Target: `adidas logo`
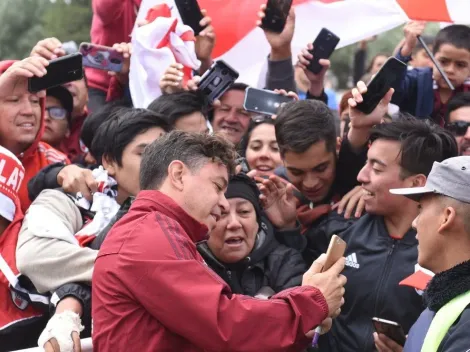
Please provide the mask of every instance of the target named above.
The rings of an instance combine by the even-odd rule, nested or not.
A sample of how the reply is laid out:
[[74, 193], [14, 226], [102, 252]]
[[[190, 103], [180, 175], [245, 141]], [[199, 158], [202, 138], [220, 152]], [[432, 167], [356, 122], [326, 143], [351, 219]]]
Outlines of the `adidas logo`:
[[360, 266], [357, 261], [356, 253], [352, 253], [346, 257], [346, 260], [345, 265], [354, 268], [359, 269], [360, 267]]

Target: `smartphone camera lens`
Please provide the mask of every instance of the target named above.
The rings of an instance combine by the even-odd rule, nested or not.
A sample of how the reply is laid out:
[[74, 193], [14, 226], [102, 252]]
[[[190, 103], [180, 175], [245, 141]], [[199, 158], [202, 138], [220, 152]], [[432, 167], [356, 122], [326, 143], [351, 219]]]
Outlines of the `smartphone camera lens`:
[[228, 74], [228, 70], [227, 69], [223, 69], [221, 72], [222, 75], [225, 76]]
[[332, 39], [332, 35], [330, 34], [329, 33], [326, 37], [327, 42], [328, 41]]

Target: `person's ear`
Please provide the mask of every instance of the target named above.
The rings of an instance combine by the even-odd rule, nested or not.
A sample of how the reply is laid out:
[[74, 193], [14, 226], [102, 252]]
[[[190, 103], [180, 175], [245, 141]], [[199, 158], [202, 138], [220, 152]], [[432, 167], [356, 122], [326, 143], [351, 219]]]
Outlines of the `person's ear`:
[[419, 175], [414, 175], [412, 178], [412, 183], [411, 187], [424, 187], [426, 183], [427, 177], [423, 174], [417, 174]]
[[455, 224], [457, 219], [457, 215], [454, 207], [450, 206], [446, 206], [443, 211], [443, 213], [441, 217], [440, 224], [438, 231], [441, 234], [449, 231]]
[[187, 169], [183, 162], [182, 162], [178, 160], [173, 160], [168, 167], [168, 179], [173, 187], [177, 189], [178, 191], [182, 191], [184, 188], [184, 177], [187, 172]]
[[109, 159], [107, 156], [103, 155], [102, 158], [102, 164], [103, 168], [107, 171], [109, 176], [114, 176], [116, 175], [117, 165], [116, 161]]
[[341, 147], [342, 141], [342, 137], [337, 137], [336, 142], [336, 151], [339, 156], [339, 152]]
[[65, 134], [65, 138], [69, 138], [70, 136], [70, 129], [68, 126]]

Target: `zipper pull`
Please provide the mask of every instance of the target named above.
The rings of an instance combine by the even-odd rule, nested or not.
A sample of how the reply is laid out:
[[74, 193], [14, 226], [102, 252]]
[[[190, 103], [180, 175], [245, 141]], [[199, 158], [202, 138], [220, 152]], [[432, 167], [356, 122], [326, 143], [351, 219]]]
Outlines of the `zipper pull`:
[[396, 242], [396, 240], [394, 240], [394, 241], [391, 248], [390, 249], [388, 255], [391, 255], [394, 250]]

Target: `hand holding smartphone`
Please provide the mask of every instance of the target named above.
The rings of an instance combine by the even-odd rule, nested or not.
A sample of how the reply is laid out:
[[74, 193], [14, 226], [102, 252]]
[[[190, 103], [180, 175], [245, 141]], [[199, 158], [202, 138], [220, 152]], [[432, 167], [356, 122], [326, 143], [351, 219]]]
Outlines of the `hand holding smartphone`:
[[265, 12], [264, 10], [265, 16], [261, 22], [261, 26], [264, 30], [276, 33], [282, 33], [286, 24], [287, 18], [292, 4], [292, 0], [268, 0], [267, 2]]
[[313, 48], [310, 52], [313, 56], [313, 58], [308, 66], [308, 70], [315, 74], [318, 74], [322, 71], [323, 67], [319, 62], [320, 59], [328, 59], [334, 51], [340, 40], [341, 39], [332, 32], [325, 28], [323, 28], [320, 32], [316, 38], [313, 43]]
[[47, 67], [47, 74], [42, 77], [32, 77], [28, 79], [28, 88], [29, 92], [34, 93], [61, 85], [70, 82], [82, 79], [83, 77], [82, 55], [79, 53], [69, 55], [60, 57], [50, 61]]
[[245, 92], [244, 109], [248, 111], [260, 114], [271, 115], [276, 115], [283, 104], [296, 100], [292, 97], [282, 95], [269, 90], [258, 89], [254, 88], [248, 87]]
[[363, 101], [357, 104], [356, 109], [357, 109], [365, 114], [369, 114], [373, 112], [382, 99], [391, 88], [397, 90], [400, 86], [402, 77], [407, 68], [406, 64], [394, 57], [390, 57], [385, 63], [379, 71], [372, 79], [367, 86], [367, 92], [362, 95]]
[[178, 9], [178, 11], [184, 24], [192, 28], [195, 36], [199, 35], [199, 34], [204, 28], [200, 25], [200, 21], [203, 19], [203, 15], [199, 6], [197, 0], [175, 0], [175, 3]]
[[[336, 235], [333, 235], [330, 241], [329, 246], [327, 250], [325, 262], [322, 269], [322, 272], [329, 270], [341, 257], [344, 257], [345, 251], [347, 246], [346, 242]], [[312, 341], [312, 346], [314, 347], [317, 345], [319, 337], [322, 331], [321, 327], [317, 327]]]
[[198, 86], [198, 90], [203, 92], [207, 97], [211, 104], [216, 100], [220, 98], [230, 87], [236, 80], [239, 76], [239, 73], [222, 60], [217, 60], [219, 61], [214, 62], [210, 69], [204, 73], [202, 77]]
[[393, 321], [383, 319], [375, 317], [372, 319], [374, 327], [377, 333], [382, 334], [388, 337], [399, 345], [404, 346], [406, 341], [406, 336], [404, 332], [402, 327], [397, 323]]

